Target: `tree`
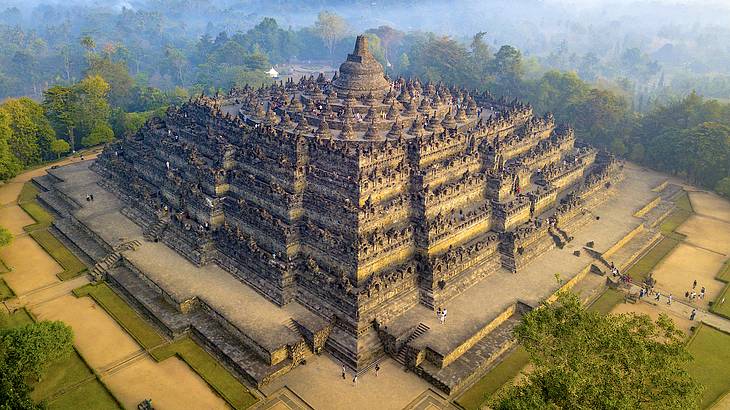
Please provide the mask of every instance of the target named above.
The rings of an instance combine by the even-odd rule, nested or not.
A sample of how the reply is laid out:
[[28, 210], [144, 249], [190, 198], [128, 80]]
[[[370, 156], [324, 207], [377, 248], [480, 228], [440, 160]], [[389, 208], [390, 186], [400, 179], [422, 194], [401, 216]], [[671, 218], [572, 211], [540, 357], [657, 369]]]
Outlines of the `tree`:
[[82, 145], [85, 147], [89, 147], [112, 141], [114, 139], [114, 135], [113, 131], [108, 124], [98, 123], [92, 131], [88, 135], [82, 139]]
[[126, 63], [118, 61], [113, 61], [109, 58], [104, 58], [94, 55], [90, 55], [88, 59], [89, 68], [84, 73], [86, 77], [97, 75], [103, 78], [110, 85], [109, 101], [112, 106], [126, 108], [130, 103], [131, 94], [134, 81], [128, 72]]
[[730, 177], [726, 177], [718, 181], [718, 182], [715, 187], [715, 191], [726, 198], [730, 199]]
[[11, 136], [12, 132], [10, 126], [10, 117], [2, 110], [0, 110], [0, 180], [7, 180], [18, 174], [22, 168], [22, 164], [11, 152], [8, 140]]
[[481, 32], [475, 34], [470, 45], [472, 61], [475, 70], [481, 78], [487, 77], [490, 75], [488, 71], [493, 58], [492, 52], [488, 44], [483, 40], [487, 33]]
[[712, 187], [716, 185], [719, 180], [730, 173], [730, 169], [727, 168], [730, 163], [730, 127], [716, 122], [705, 122], [684, 131], [682, 135], [683, 155], [686, 156], [686, 166], [685, 173], [690, 181]]
[[315, 24], [315, 29], [318, 35], [323, 41], [329, 52], [331, 58], [333, 55], [335, 45], [346, 35], [348, 29], [347, 24], [343, 18], [335, 13], [327, 11], [323, 11], [318, 14], [318, 18]]
[[56, 86], [52, 87], [44, 93], [44, 101], [43, 106], [47, 115], [57, 132], [69, 142], [71, 150], [76, 150], [76, 135], [80, 136], [82, 140], [89, 141], [88, 136], [100, 125], [105, 125], [108, 129], [111, 110], [107, 99], [110, 89], [109, 85], [100, 75], [92, 75], [85, 78], [75, 85], [68, 87]]
[[1, 226], [0, 227], [0, 248], [1, 248], [8, 245], [12, 243], [13, 236], [12, 235], [9, 230]]
[[74, 96], [72, 87], [58, 86], [53, 86], [44, 92], [43, 106], [47, 117], [56, 131], [57, 135], [61, 136], [69, 142], [71, 150], [75, 150], [75, 130], [76, 126], [75, 119], [72, 114], [72, 107]]
[[411, 73], [425, 80], [436, 81], [442, 81], [448, 84], [458, 84], [468, 87], [475, 86], [477, 80], [474, 71], [467, 68], [470, 67], [469, 53], [465, 46], [449, 36], [428, 36], [418, 40], [409, 53]]
[[61, 139], [55, 139], [51, 144], [51, 151], [55, 154], [57, 158], [60, 158], [61, 154], [64, 154], [70, 151], [70, 145], [65, 140]]
[[74, 123], [79, 135], [83, 139], [87, 137], [100, 126], [104, 125], [108, 126], [111, 110], [107, 98], [110, 88], [109, 84], [101, 77], [97, 75], [93, 75], [85, 78], [81, 81], [73, 86], [73, 96], [72, 103], [70, 107]]
[[51, 364], [67, 357], [72, 351], [73, 332], [70, 327], [58, 321], [44, 321], [8, 329], [0, 330], [0, 401], [2, 408], [12, 408], [35, 409], [43, 407], [34, 404], [30, 397], [31, 388], [28, 383], [39, 380], [45, 371]]
[[80, 39], [80, 43], [87, 51], [88, 52], [92, 52], [95, 50], [96, 46], [95, 40], [89, 35], [83, 35]]
[[43, 106], [26, 97], [16, 99], [8, 99], [0, 105], [0, 109], [6, 112], [10, 121], [11, 134], [8, 143], [13, 154], [25, 166], [37, 164], [44, 158], [48, 158], [50, 154], [50, 144], [55, 138], [55, 132], [44, 114]]
[[184, 69], [187, 65], [187, 60], [183, 52], [175, 47], [169, 46], [165, 50], [165, 56], [169, 64], [174, 68], [177, 75], [177, 81], [179, 85], [184, 86], [184, 80], [183, 75]]
[[386, 25], [382, 25], [375, 29], [368, 30], [368, 32], [376, 35], [380, 39], [383, 50], [383, 55], [385, 62], [386, 67], [390, 67], [391, 64], [389, 56], [389, 52], [392, 46], [399, 42], [403, 39], [405, 34], [403, 32]]
[[493, 400], [492, 407], [497, 410], [542, 408], [547, 409], [590, 409], [697, 408], [701, 387], [691, 378], [684, 366], [691, 358], [686, 350], [684, 336], [674, 325], [671, 319], [662, 313], [655, 323], [646, 315], [631, 314], [605, 315], [585, 309], [575, 294], [562, 293], [554, 304], [544, 304], [526, 315], [515, 329], [516, 338], [528, 352], [534, 368], [524, 381], [509, 388]]
[[520, 94], [521, 90], [522, 78], [524, 74], [524, 69], [521, 52], [515, 48], [509, 45], [503, 45], [495, 55], [491, 63], [491, 71], [494, 76], [496, 81], [495, 90], [498, 94], [515, 96]]

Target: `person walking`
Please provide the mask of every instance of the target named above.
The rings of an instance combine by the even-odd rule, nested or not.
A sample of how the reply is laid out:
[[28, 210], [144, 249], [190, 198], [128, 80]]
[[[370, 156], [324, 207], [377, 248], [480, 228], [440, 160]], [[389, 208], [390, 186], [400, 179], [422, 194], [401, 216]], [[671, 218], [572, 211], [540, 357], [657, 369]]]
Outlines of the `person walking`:
[[447, 309], [444, 309], [442, 313], [443, 321], [442, 319], [442, 324], [446, 322], [445, 321], [447, 313]]
[[342, 367], [342, 379], [345, 380], [346, 378], [346, 369], [344, 365]]
[[668, 299], [667, 302], [668, 305], [671, 305], [672, 301], [672, 294], [669, 294], [667, 298]]
[[706, 291], [705, 287], [703, 286], [701, 289], [699, 297], [700, 297], [700, 299], [704, 300], [704, 298]]
[[353, 383], [353, 385], [356, 385], [357, 384], [357, 380], [358, 378], [357, 374], [355, 374], [352, 381]]
[[695, 320], [696, 313], [696, 309], [694, 308], [693, 308], [689, 319], [692, 321]]
[[697, 285], [697, 280], [694, 280], [693, 282], [692, 289], [695, 289]]
[[377, 378], [380, 369], [379, 364], [376, 364], [374, 369], [375, 371], [375, 375]]
[[661, 296], [661, 293], [660, 292], [656, 292], [655, 295], [655, 301], [659, 301]]

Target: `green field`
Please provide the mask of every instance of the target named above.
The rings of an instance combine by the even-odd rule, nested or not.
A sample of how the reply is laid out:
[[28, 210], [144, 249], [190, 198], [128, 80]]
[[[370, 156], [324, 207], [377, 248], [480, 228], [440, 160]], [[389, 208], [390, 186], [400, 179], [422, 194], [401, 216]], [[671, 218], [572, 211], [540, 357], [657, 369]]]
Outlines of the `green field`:
[[730, 319], [730, 295], [730, 259], [728, 259], [720, 270], [716, 276], [716, 279], [726, 283], [726, 284], [722, 291], [712, 305], [711, 310], [712, 312], [724, 317]]
[[95, 285], [89, 284], [74, 290], [74, 293], [77, 297], [90, 296], [111, 315], [141, 346], [148, 350], [166, 343], [166, 341], [156, 330], [134, 311], [129, 305], [108, 287], [105, 283]]
[[625, 298], [625, 294], [623, 292], [613, 289], [608, 288], [599, 297], [588, 306], [588, 310], [589, 310], [605, 314], [608, 314], [614, 307], [620, 303], [624, 302]]
[[214, 358], [192, 340], [187, 337], [153, 350], [151, 354], [158, 362], [175, 355], [182, 359], [233, 407], [238, 410], [246, 409], [258, 400], [226, 369]]
[[9, 315], [0, 313], [0, 329], [4, 329], [19, 326], [33, 322], [33, 319], [27, 311], [23, 308], [16, 311], [12, 314]]
[[62, 280], [67, 280], [78, 276], [87, 270], [87, 266], [72, 253], [54, 236], [46, 229], [31, 231], [29, 234], [49, 255], [59, 263], [64, 270], [56, 275]]
[[75, 350], [68, 358], [57, 362], [51, 365], [44, 376], [34, 387], [31, 397], [37, 402], [44, 400], [62, 390], [85, 381], [89, 381], [95, 377], [93, 373]]
[[707, 408], [730, 389], [730, 335], [706, 325], [702, 325], [693, 336], [689, 343], [688, 348], [694, 359], [688, 366], [688, 370], [693, 377], [704, 386], [701, 404], [701, 408]]
[[682, 240], [668, 236], [664, 236], [660, 241], [640, 258], [627, 272], [634, 282], [635, 283], [643, 283], [644, 281], [659, 262], [669, 254]]
[[122, 408], [100, 381], [93, 379], [63, 394], [48, 401], [47, 406], [49, 410], [72, 410], [83, 409], [106, 410], [117, 410]]
[[13, 297], [14, 296], [14, 292], [10, 289], [2, 278], [0, 278], [0, 301], [2, 301]]
[[19, 195], [17, 199], [17, 204], [21, 204], [35, 200], [39, 192], [39, 191], [32, 182], [29, 181], [24, 184]]
[[485, 402], [496, 392], [503, 386], [519, 374], [520, 370], [528, 364], [529, 360], [528, 353], [519, 345], [515, 350], [508, 354], [503, 361], [498, 364], [459, 397], [455, 402], [460, 406], [468, 410], [475, 410], [480, 409]]

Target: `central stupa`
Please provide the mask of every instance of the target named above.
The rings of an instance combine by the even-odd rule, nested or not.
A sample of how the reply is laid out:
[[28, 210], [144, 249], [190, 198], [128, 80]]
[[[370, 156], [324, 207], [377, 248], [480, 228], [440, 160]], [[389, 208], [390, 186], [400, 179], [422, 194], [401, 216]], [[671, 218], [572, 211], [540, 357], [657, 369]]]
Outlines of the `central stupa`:
[[337, 92], [344, 95], [349, 93], [355, 96], [372, 93], [374, 95], [381, 96], [389, 90], [390, 86], [388, 80], [385, 78], [382, 66], [373, 56], [368, 49], [368, 41], [366, 36], [362, 35], [357, 37], [354, 50], [340, 66], [338, 77], [334, 80], [333, 85]]

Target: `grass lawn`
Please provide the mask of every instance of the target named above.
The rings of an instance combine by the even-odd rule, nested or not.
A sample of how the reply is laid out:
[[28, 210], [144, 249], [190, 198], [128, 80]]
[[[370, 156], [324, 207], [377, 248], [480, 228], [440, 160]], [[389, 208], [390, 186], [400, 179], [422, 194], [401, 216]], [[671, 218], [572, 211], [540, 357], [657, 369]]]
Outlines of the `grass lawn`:
[[468, 410], [479, 409], [496, 392], [503, 386], [519, 374], [520, 370], [528, 364], [529, 360], [527, 352], [519, 345], [515, 350], [510, 353], [503, 361], [493, 368], [458, 398], [455, 402], [462, 407]]
[[17, 204], [21, 204], [35, 200], [36, 196], [38, 195], [39, 191], [31, 181], [27, 181], [23, 186], [19, 195], [17, 199]]
[[48, 213], [42, 206], [35, 201], [29, 201], [18, 205], [37, 222], [30, 225], [25, 226], [24, 229], [27, 232], [31, 232], [35, 230], [48, 228], [53, 221], [53, 216]]
[[84, 380], [96, 377], [93, 373], [75, 350], [66, 359], [55, 362], [49, 367], [41, 381], [35, 384], [31, 396], [36, 403], [44, 400], [63, 389], [67, 388]]
[[37, 230], [29, 233], [30, 236], [54, 259], [59, 263], [64, 270], [56, 275], [62, 280], [67, 280], [78, 276], [87, 270], [86, 265], [82, 262], [72, 253], [55, 237], [47, 230]]
[[730, 390], [730, 349], [730, 335], [703, 324], [689, 342], [688, 349], [695, 359], [688, 365], [688, 370], [693, 377], [705, 387], [701, 401], [701, 408], [707, 408], [725, 393]]
[[192, 340], [187, 337], [153, 350], [150, 354], [159, 362], [176, 354], [184, 361], [233, 407], [238, 410], [246, 409], [258, 400], [226, 369], [213, 357]]
[[634, 283], [643, 283], [655, 266], [673, 250], [682, 240], [682, 239], [669, 236], [664, 236], [658, 243], [641, 257], [627, 272], [627, 273], [632, 279]]
[[730, 300], [727, 299], [730, 297], [730, 259], [728, 259], [720, 270], [716, 276], [716, 279], [726, 283], [724, 288], [712, 305], [711, 310], [712, 312], [724, 317], [730, 319]]
[[669, 235], [671, 234], [694, 213], [688, 194], [685, 192], [675, 201], [676, 209], [660, 223], [660, 231], [665, 235]]
[[614, 289], [609, 288], [604, 291], [601, 295], [588, 306], [588, 310], [598, 312], [604, 314], [608, 314], [614, 307], [620, 303], [624, 302], [625, 298], [625, 293]]
[[49, 410], [73, 410], [87, 408], [85, 409], [104, 410], [116, 410], [122, 408], [100, 381], [95, 378], [81, 385], [48, 402], [47, 406]]
[[53, 216], [46, 211], [37, 201], [36, 198], [39, 192], [32, 182], [28, 181], [23, 186], [17, 200], [18, 205], [30, 216], [36, 221], [35, 223], [24, 227], [24, 230], [28, 232], [39, 229], [43, 229], [49, 227], [53, 221]]
[[10, 298], [14, 296], [14, 292], [10, 289], [2, 278], [0, 278], [0, 301], [2, 301]]
[[141, 317], [121, 298], [105, 283], [95, 285], [86, 285], [72, 291], [77, 297], [90, 296], [112, 316], [140, 345], [146, 349], [151, 349], [166, 343], [165, 339], [149, 324]]
[[29, 313], [23, 308], [18, 310], [12, 314], [8, 315], [9, 314], [0, 313], [0, 329], [4, 329], [19, 326], [30, 323], [33, 323], [33, 320]]

